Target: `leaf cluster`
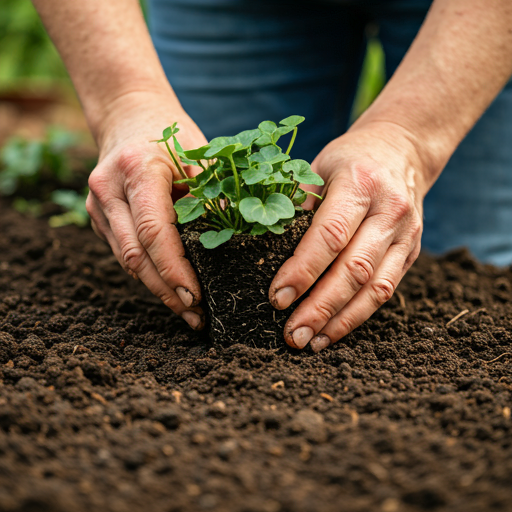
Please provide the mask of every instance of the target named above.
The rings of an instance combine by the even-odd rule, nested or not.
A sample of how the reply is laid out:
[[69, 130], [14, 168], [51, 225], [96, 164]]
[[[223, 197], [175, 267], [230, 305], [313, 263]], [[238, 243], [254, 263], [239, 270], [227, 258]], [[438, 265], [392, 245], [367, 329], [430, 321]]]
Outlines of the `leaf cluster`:
[[88, 186], [80, 193], [74, 190], [60, 189], [53, 191], [51, 197], [51, 201], [55, 204], [60, 206], [64, 211], [64, 213], [58, 215], [54, 215], [49, 218], [49, 223], [50, 227], [60, 227], [72, 224], [81, 227], [88, 225], [89, 221], [89, 216], [86, 209], [86, 200], [88, 193]]
[[[79, 135], [57, 127], [50, 127], [43, 140], [17, 137], [10, 138], [0, 152], [0, 194], [12, 197], [12, 207], [21, 213], [37, 217], [43, 215], [45, 203], [49, 202], [59, 206], [64, 212], [48, 218], [51, 228], [72, 224], [83, 226], [88, 225], [89, 219], [85, 206], [88, 188], [76, 187], [77, 176], [73, 172], [76, 162], [70, 157], [79, 142]], [[72, 188], [60, 188], [55, 191], [55, 187], [74, 187]], [[36, 197], [31, 197], [36, 190]]]
[[[165, 143], [170, 155], [184, 179], [177, 182], [188, 185], [190, 194], [174, 203], [179, 223], [184, 224], [200, 218], [213, 229], [202, 234], [200, 240], [206, 248], [214, 248], [228, 240], [235, 234], [261, 235], [268, 231], [278, 234], [284, 233], [284, 226], [292, 221], [301, 204], [306, 200], [308, 193], [299, 188], [299, 184], [323, 185], [323, 179], [312, 171], [308, 162], [298, 159], [292, 160], [289, 155], [297, 133], [297, 126], [305, 120], [300, 116], [290, 116], [276, 124], [271, 121], [263, 121], [256, 129], [244, 131], [234, 136], [214, 138], [205, 146], [187, 151], [183, 150], [176, 137], [179, 130], [175, 123], [164, 130], [162, 139], [154, 142]], [[201, 166], [202, 172], [193, 178], [188, 177], [179, 162], [188, 165]], [[291, 139], [285, 152], [277, 144], [280, 138], [292, 132]], [[172, 139], [174, 152], [168, 143]]]
[[37, 185], [46, 179], [51, 178], [59, 182], [64, 182], [71, 177], [71, 165], [68, 150], [77, 143], [77, 135], [58, 128], [49, 128], [43, 140], [14, 137], [7, 141], [0, 154], [0, 194], [8, 196], [13, 194], [24, 185]]

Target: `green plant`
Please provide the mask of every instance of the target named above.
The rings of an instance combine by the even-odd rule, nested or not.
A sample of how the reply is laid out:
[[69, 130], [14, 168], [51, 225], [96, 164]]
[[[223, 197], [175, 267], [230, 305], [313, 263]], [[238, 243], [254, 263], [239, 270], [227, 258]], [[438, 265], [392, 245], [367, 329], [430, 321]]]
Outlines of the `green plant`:
[[66, 211], [59, 215], [54, 215], [49, 218], [49, 223], [50, 227], [60, 227], [72, 224], [83, 227], [89, 224], [89, 217], [85, 205], [88, 192], [87, 186], [81, 194], [73, 190], [62, 189], [53, 191], [51, 197], [52, 202], [62, 207]]
[[[164, 143], [183, 179], [176, 182], [188, 185], [191, 196], [187, 196], [174, 203], [179, 223], [184, 224], [201, 217], [206, 225], [213, 229], [201, 234], [200, 241], [207, 248], [214, 248], [227, 241], [235, 234], [248, 233], [252, 235], [261, 235], [268, 231], [278, 234], [284, 233], [284, 226], [292, 221], [296, 213], [309, 194], [322, 198], [311, 192], [307, 192], [299, 188], [299, 184], [323, 185], [323, 179], [311, 170], [310, 164], [303, 160], [291, 160], [289, 154], [295, 141], [298, 125], [305, 120], [300, 116], [289, 116], [277, 125], [270, 121], [262, 121], [257, 129], [245, 131], [231, 137], [217, 137], [208, 144], [196, 149], [184, 151], [176, 137], [179, 130], [175, 123], [164, 130], [162, 139], [153, 142]], [[185, 164], [202, 167], [202, 172], [194, 177], [188, 178], [179, 160]], [[277, 144], [278, 139], [292, 131], [292, 136], [285, 153]], [[172, 138], [176, 156], [169, 144]]]
[[0, 195], [13, 195], [23, 185], [36, 185], [46, 178], [50, 177], [64, 183], [71, 175], [71, 169], [67, 150], [77, 143], [77, 135], [58, 128], [49, 128], [44, 140], [26, 139], [19, 137], [13, 137], [7, 141], [0, 154]]

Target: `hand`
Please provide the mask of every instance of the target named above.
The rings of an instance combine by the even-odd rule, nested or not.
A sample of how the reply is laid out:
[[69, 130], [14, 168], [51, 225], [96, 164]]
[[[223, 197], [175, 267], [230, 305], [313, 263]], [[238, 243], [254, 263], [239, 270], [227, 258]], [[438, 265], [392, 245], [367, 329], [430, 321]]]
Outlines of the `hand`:
[[[178, 186], [173, 186], [173, 181], [181, 178], [166, 150], [150, 140], [159, 139], [164, 128], [177, 121], [180, 128], [180, 142], [185, 149], [204, 145], [207, 141], [198, 128], [182, 109], [174, 97], [161, 97], [154, 94], [135, 93], [121, 98], [113, 105], [106, 117], [98, 136], [100, 151], [99, 163], [89, 177], [90, 192], [86, 204], [95, 232], [109, 243], [118, 261], [129, 274], [139, 279], [174, 312], [180, 315], [195, 329], [201, 329], [204, 325], [204, 314], [198, 306], [201, 299], [200, 287], [192, 267], [186, 258], [179, 234], [174, 224], [177, 219], [170, 194], [176, 193]], [[184, 167], [190, 175], [199, 171]], [[181, 196], [187, 189], [181, 185]]]
[[[316, 353], [345, 336], [371, 316], [383, 303], [390, 299], [401, 279], [419, 254], [422, 228], [422, 202], [427, 190], [418, 146], [406, 131], [397, 126], [386, 123], [373, 123], [348, 132], [325, 147], [312, 164], [313, 170], [322, 176], [326, 184], [323, 190], [316, 189], [316, 193], [323, 193], [324, 199], [307, 231], [292, 257], [284, 263], [272, 283], [269, 294], [271, 302], [277, 309], [284, 309], [304, 293], [318, 280], [308, 297], [301, 303], [288, 320], [284, 334], [286, 342], [292, 347], [302, 349], [309, 343]], [[304, 207], [311, 208], [314, 200], [310, 198]]]

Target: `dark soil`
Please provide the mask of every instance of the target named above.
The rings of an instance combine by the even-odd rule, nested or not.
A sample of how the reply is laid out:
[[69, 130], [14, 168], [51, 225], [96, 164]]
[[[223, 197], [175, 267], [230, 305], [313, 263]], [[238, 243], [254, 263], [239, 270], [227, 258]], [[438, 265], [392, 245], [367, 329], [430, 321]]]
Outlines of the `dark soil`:
[[[483, 512], [512, 510], [512, 422], [510, 415], [512, 388], [512, 272], [478, 264], [463, 250], [438, 260], [422, 255], [395, 295], [373, 318], [338, 344], [318, 354], [289, 350], [284, 344], [274, 351], [240, 344], [225, 348], [213, 348], [207, 338], [191, 331], [142, 287], [122, 272], [108, 250], [90, 231], [70, 227], [51, 230], [43, 220], [27, 219], [0, 204], [0, 512], [236, 511], [241, 512], [383, 512], [440, 511]], [[470, 311], [449, 325], [449, 321], [465, 309]]]
[[261, 236], [240, 235], [234, 236], [227, 242], [214, 249], [205, 249], [199, 239], [202, 232], [200, 224], [193, 223], [180, 227], [187, 255], [197, 273], [202, 288], [207, 310], [208, 323], [207, 328], [212, 341], [225, 347], [238, 343], [261, 348], [276, 348], [282, 345], [284, 327], [288, 318], [301, 301], [297, 301], [285, 311], [280, 311], [273, 308], [269, 301], [268, 292], [272, 281], [277, 271], [286, 260], [292, 256], [296, 247], [312, 222], [312, 212], [304, 212], [285, 228], [285, 233], [278, 235], [268, 232]]

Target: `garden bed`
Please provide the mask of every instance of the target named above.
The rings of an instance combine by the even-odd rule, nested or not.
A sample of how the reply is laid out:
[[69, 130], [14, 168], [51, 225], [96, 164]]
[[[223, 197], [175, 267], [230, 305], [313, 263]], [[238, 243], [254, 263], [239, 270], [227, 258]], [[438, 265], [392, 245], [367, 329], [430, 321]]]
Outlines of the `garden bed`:
[[399, 292], [363, 326], [331, 348], [317, 355], [281, 347], [273, 351], [240, 344], [224, 349], [213, 347], [206, 337], [188, 330], [187, 326], [121, 270], [108, 248], [89, 231], [70, 226], [51, 230], [44, 219], [27, 219], [0, 202], [0, 495], [0, 512], [135, 511], [310, 512], [507, 511], [512, 510], [512, 272], [477, 264], [465, 250], [437, 259], [422, 255], [399, 288]]

